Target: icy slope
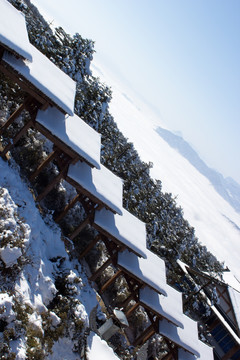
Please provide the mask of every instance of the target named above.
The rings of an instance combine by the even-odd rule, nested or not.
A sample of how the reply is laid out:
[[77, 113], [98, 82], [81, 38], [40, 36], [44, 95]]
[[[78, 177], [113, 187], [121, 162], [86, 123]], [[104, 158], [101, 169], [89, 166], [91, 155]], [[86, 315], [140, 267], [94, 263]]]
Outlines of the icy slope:
[[171, 193], [177, 197], [177, 203], [183, 208], [185, 217], [194, 228], [195, 226], [196, 234], [202, 244], [207, 246], [208, 250], [212, 252], [220, 261], [224, 261], [227, 266], [234, 272], [236, 276], [240, 277], [240, 264], [239, 260], [240, 246], [240, 216], [215, 190], [207, 178], [203, 175], [185, 158], [176, 150], [160, 137], [156, 130], [160, 126], [166, 129], [166, 125], [159, 119], [155, 117], [153, 113], [144, 103], [133, 97], [126, 96], [125, 93], [130, 93], [130, 91], [126, 91], [119, 82], [115, 80], [113, 76], [105, 75], [108, 73], [101, 67], [98, 63], [94, 71], [102, 79], [111, 86], [113, 93], [113, 98], [110, 104], [110, 110], [119, 128], [123, 133], [135, 146], [143, 161], [152, 162], [154, 166], [151, 172], [152, 178], [162, 180], [163, 190]]

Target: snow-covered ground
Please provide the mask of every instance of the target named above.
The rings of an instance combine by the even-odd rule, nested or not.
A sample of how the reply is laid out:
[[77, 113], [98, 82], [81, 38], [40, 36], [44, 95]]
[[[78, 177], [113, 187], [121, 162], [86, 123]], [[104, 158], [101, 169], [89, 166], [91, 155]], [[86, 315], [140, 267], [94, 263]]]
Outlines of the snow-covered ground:
[[[74, 291], [74, 297], [78, 303], [74, 308], [74, 316], [87, 325], [90, 313], [94, 307], [98, 304], [95, 292], [89, 284], [87, 278], [78, 261], [70, 259], [61, 236], [60, 228], [52, 221], [51, 217], [43, 219], [26, 184], [20, 178], [17, 166], [10, 166], [0, 158], [0, 212], [2, 211], [0, 219], [0, 258], [9, 269], [18, 263], [20, 269], [15, 284], [8, 284], [7, 279], [0, 289], [0, 321], [8, 322], [6, 329], [13, 329], [16, 335], [14, 340], [10, 341], [10, 349], [16, 353], [16, 360], [26, 359], [27, 341], [22, 325], [19, 334], [17, 328], [19, 321], [16, 310], [16, 298], [24, 309], [27, 305], [31, 310], [25, 313], [28, 328], [44, 334], [43, 318], [46, 313], [51, 324], [51, 329], [57, 328], [61, 321], [57, 313], [46, 308], [56, 294], [55, 280], [59, 270], [59, 259], [61, 259], [61, 271], [68, 273], [67, 278]], [[53, 343], [52, 353], [45, 357], [49, 360], [67, 359], [72, 360], [80, 360], [79, 354], [73, 351], [74, 345], [74, 339], [70, 337], [61, 337]], [[112, 350], [99, 338], [90, 334], [88, 341], [88, 348], [90, 359], [96, 359], [95, 354], [101, 354], [101, 359], [117, 359]], [[13, 286], [13, 293], [7, 290]], [[0, 337], [0, 344], [3, 339]]]
[[156, 131], [158, 126], [165, 128], [167, 127], [161, 119], [157, 118], [152, 110], [137, 97], [134, 94], [130, 95], [132, 91], [122, 86], [119, 81], [107, 72], [102, 65], [96, 64], [93, 68], [93, 73], [100, 77], [101, 81], [103, 81], [112, 88], [113, 94], [113, 98], [110, 104], [110, 111], [123, 134], [133, 143], [143, 161], [147, 162], [151, 161], [153, 165], [151, 172], [152, 177], [162, 181], [163, 190], [177, 196], [177, 203], [183, 208], [185, 217], [194, 228], [199, 241], [204, 245], [216, 256], [219, 261], [223, 261], [233, 272], [240, 279], [240, 263], [239, 259], [240, 249], [240, 216], [215, 190], [208, 180], [178, 152], [167, 144]]

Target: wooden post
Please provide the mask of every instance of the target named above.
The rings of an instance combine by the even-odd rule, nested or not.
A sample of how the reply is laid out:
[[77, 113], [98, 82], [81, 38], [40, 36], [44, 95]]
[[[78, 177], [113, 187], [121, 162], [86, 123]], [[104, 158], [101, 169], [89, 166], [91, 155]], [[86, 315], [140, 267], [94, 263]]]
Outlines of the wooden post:
[[170, 341], [166, 338], [164, 336], [164, 339], [168, 347], [169, 351], [169, 355], [171, 356], [170, 359], [178, 360], [178, 348], [174, 343], [174, 347], [172, 347]]
[[54, 149], [48, 156], [37, 168], [31, 175], [29, 179], [31, 181], [33, 181], [46, 166], [53, 160], [57, 157], [59, 153], [59, 149]]
[[102, 294], [121, 274], [122, 276], [122, 270], [118, 270], [107, 282], [103, 285], [99, 291], [100, 294]]
[[3, 157], [4, 157], [8, 151], [12, 148], [12, 146], [16, 144], [20, 139], [27, 131], [33, 124], [32, 120], [31, 120], [25, 124], [25, 125], [11, 141], [3, 150], [0, 154], [2, 158]]
[[74, 207], [74, 206], [78, 201], [82, 202], [81, 201], [83, 197], [82, 194], [78, 193], [70, 202], [71, 203], [67, 204], [62, 212], [54, 218], [55, 222], [58, 223], [62, 220], [62, 219], [67, 213], [70, 209]]

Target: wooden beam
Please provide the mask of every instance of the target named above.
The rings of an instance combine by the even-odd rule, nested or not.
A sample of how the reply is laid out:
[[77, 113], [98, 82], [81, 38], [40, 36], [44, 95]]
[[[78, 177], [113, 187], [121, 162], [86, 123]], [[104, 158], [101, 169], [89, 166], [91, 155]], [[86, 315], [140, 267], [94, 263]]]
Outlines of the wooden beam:
[[26, 107], [28, 102], [30, 101], [31, 97], [27, 97], [23, 103], [13, 112], [8, 119], [0, 128], [0, 136], [4, 131], [4, 130], [8, 128], [14, 121], [15, 119], [19, 117], [21, 113]]
[[107, 282], [103, 285], [99, 291], [100, 294], [102, 294], [121, 274], [122, 276], [122, 270], [118, 270]]
[[126, 317], [128, 318], [132, 313], [133, 312], [140, 306], [140, 303], [138, 302], [136, 302], [125, 314]]
[[18, 133], [11, 141], [3, 150], [0, 154], [0, 156], [4, 157], [9, 150], [13, 147], [27, 131], [31, 126], [33, 126], [32, 120], [31, 120], [24, 125], [24, 126]]
[[73, 240], [87, 225], [91, 223], [91, 216], [88, 216], [73, 232], [72, 234], [67, 237], [71, 240]]
[[80, 203], [83, 197], [82, 194], [78, 193], [69, 203], [69, 204], [66, 205], [62, 212], [55, 217], [54, 218], [55, 222], [58, 223], [62, 220], [62, 219], [67, 213], [70, 209], [74, 207], [74, 205], [79, 201]]
[[33, 181], [39, 174], [50, 162], [56, 158], [59, 153], [59, 149], [55, 148], [48, 156], [37, 168], [31, 175], [29, 179], [31, 181]]
[[42, 193], [40, 193], [36, 199], [37, 202], [40, 202], [54, 187], [64, 176], [66, 172], [69, 165], [69, 162], [67, 162], [63, 168], [59, 173], [53, 180], [53, 181], [48, 184], [45, 188]]
[[147, 328], [146, 328], [140, 336], [134, 341], [133, 345], [135, 346], [142, 345], [148, 340], [155, 334], [155, 331], [153, 326], [152, 324]]
[[100, 239], [99, 235], [97, 235], [90, 243], [87, 247], [78, 257], [79, 261], [80, 260], [85, 257], [88, 253], [96, 244]]
[[136, 302], [135, 298], [136, 300], [136, 296], [138, 292], [138, 288], [136, 291], [135, 289], [135, 293], [131, 293], [124, 301], [119, 304], [119, 307], [124, 308], [128, 305], [130, 301], [135, 300]]
[[147, 314], [149, 319], [154, 327], [156, 334], [159, 330], [159, 319], [158, 317], [155, 321], [154, 318], [154, 317], [149, 310], [144, 308], [144, 310], [145, 310]]
[[91, 281], [95, 281], [98, 276], [110, 265], [112, 264], [112, 260], [110, 257], [103, 265], [99, 267], [97, 271], [89, 277], [90, 282]]

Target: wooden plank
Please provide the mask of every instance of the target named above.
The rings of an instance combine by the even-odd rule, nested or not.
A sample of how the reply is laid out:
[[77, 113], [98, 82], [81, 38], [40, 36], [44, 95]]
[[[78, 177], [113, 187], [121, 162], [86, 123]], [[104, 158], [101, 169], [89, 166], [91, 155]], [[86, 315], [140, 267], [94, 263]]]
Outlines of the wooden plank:
[[135, 300], [135, 294], [133, 293], [131, 293], [126, 299], [119, 304], [120, 309], [121, 308], [124, 308], [128, 305], [130, 301]]
[[138, 302], [136, 302], [125, 314], [126, 317], [128, 318], [132, 313], [133, 312], [140, 306], [140, 303]]
[[151, 324], [148, 328], [144, 330], [142, 334], [134, 341], [133, 345], [135, 346], [142, 345], [148, 340], [155, 334], [155, 331], [153, 325]]
[[85, 257], [88, 253], [96, 244], [100, 239], [100, 236], [98, 235], [96, 236], [95, 236], [94, 240], [90, 242], [90, 243], [87, 247], [78, 257], [79, 261], [80, 260]]
[[39, 174], [51, 161], [55, 159], [59, 152], [59, 151], [57, 148], [53, 150], [48, 156], [37, 168], [31, 175], [29, 179], [31, 181], [33, 181]]
[[81, 193], [80, 195], [79, 193], [68, 203], [70, 204], [67, 204], [61, 213], [54, 218], [55, 222], [58, 223], [62, 220], [62, 219], [67, 213], [70, 209], [74, 207], [74, 205], [79, 201], [80, 203], [83, 197]]
[[16, 119], [20, 116], [21, 112], [26, 108], [28, 102], [30, 101], [31, 97], [27, 97], [23, 103], [13, 112], [5, 123], [1, 126], [0, 131], [0, 136], [4, 131], [4, 130], [8, 128], [14, 121]]
[[95, 281], [98, 276], [110, 265], [112, 264], [112, 259], [110, 258], [101, 266], [100, 266], [98, 270], [93, 274], [89, 277], [90, 282], [91, 281]]
[[143, 310], [145, 310], [147, 314], [149, 319], [154, 327], [156, 334], [159, 330], [159, 321], [158, 317], [155, 321], [154, 319], [154, 315], [151, 315], [153, 314], [149, 311], [145, 309]]
[[74, 231], [71, 235], [68, 236], [69, 239], [72, 240], [85, 228], [89, 223], [90, 225], [91, 220], [91, 216], [88, 216]]
[[24, 126], [18, 133], [4, 149], [0, 154], [0, 156], [4, 157], [9, 150], [13, 147], [27, 131], [33, 124], [32, 120], [29, 121], [29, 122], [24, 125]]
[[66, 163], [64, 167], [54, 179], [53, 181], [46, 186], [42, 193], [41, 193], [37, 196], [36, 201], [39, 202], [51, 191], [54, 187], [64, 176], [68, 168], [69, 164], [70, 163]]
[[103, 285], [99, 291], [100, 294], [102, 294], [121, 274], [122, 276], [122, 271], [120, 270], [118, 270], [107, 282]]

